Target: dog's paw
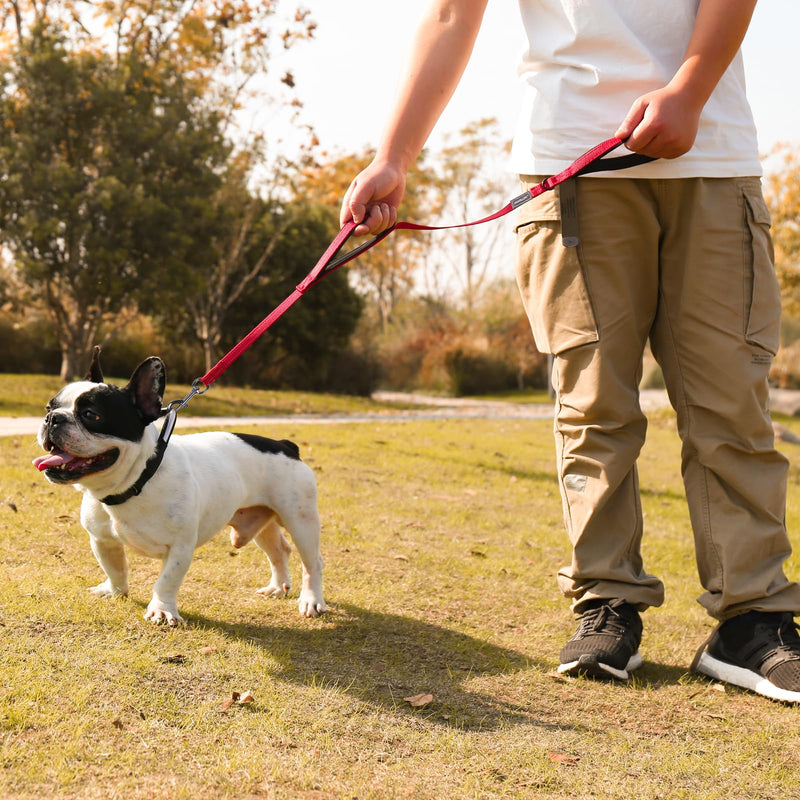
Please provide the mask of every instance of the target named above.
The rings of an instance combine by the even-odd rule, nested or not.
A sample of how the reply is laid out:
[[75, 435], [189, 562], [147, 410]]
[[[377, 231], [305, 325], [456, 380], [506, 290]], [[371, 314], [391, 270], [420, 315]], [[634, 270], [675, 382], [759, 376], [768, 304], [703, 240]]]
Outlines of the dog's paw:
[[97, 597], [107, 598], [109, 597], [122, 596], [127, 597], [128, 593], [128, 589], [113, 586], [109, 578], [107, 580], [95, 586], [87, 588], [87, 591]]
[[150, 602], [144, 615], [145, 620], [151, 621], [156, 624], [168, 624], [171, 628], [181, 624], [185, 621], [178, 612], [176, 605], [166, 603], [154, 598]]
[[288, 581], [279, 583], [273, 581], [268, 585], [256, 590], [256, 593], [266, 596], [278, 599], [285, 598], [290, 590], [290, 584]]
[[312, 618], [322, 615], [326, 610], [326, 606], [322, 596], [309, 589], [302, 589], [298, 602], [298, 606], [301, 616]]

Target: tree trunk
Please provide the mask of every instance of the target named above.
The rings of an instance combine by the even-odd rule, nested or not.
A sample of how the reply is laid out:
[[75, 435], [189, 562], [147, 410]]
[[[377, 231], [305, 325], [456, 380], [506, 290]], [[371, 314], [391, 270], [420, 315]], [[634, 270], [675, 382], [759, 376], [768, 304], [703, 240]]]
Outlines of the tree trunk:
[[207, 336], [201, 340], [203, 349], [205, 370], [206, 374], [211, 369], [215, 362], [215, 348], [210, 336]]
[[60, 378], [66, 382], [82, 378], [86, 374], [91, 358], [91, 351], [93, 346], [98, 343], [97, 338], [100, 324], [99, 315], [94, 318], [85, 319], [81, 322], [73, 314], [58, 314], [56, 310], [51, 307], [55, 320], [55, 327], [59, 342], [61, 354]]
[[60, 377], [62, 381], [67, 382], [77, 379], [85, 374], [87, 353], [84, 348], [80, 348], [73, 342], [67, 342], [61, 341], [61, 360]]

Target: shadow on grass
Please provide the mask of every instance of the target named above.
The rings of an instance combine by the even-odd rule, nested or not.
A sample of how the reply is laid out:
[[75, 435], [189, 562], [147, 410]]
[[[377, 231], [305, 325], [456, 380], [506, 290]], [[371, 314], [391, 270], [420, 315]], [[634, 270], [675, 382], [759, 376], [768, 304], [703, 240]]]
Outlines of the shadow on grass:
[[675, 686], [685, 681], [692, 676], [688, 664], [684, 667], [660, 664], [656, 662], [645, 660], [640, 668], [633, 674], [632, 687], [639, 689], [658, 689], [670, 686]]
[[[480, 688], [468, 685], [483, 678], [509, 675], [530, 669], [547, 669], [522, 654], [438, 625], [403, 616], [372, 611], [348, 604], [334, 604], [320, 621], [310, 621], [307, 627], [290, 627], [232, 624], [187, 613], [189, 624], [207, 626], [231, 637], [257, 643], [281, 666], [272, 673], [276, 679], [304, 686], [329, 686], [346, 692], [363, 702], [395, 712], [422, 715], [426, 720], [460, 729], [493, 729], [511, 724], [530, 725], [561, 730], [570, 728], [536, 707], [536, 697], [531, 693], [530, 704], [512, 702], [483, 693]], [[422, 708], [414, 708], [403, 698], [432, 693], [434, 700]]]

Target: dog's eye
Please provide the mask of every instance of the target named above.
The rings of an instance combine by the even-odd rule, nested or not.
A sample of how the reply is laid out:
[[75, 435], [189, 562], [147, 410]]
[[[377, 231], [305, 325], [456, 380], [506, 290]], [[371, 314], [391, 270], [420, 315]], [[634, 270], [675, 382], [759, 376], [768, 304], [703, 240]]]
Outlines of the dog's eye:
[[90, 409], [84, 409], [81, 413], [81, 417], [87, 421], [96, 422], [101, 419], [100, 415]]

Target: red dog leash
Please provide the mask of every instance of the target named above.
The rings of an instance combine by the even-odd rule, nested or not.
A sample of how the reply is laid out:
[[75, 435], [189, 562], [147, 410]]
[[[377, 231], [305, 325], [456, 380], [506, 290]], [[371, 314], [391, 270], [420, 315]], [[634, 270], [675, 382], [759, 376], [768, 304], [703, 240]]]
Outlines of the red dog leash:
[[615, 137], [599, 144], [585, 153], [560, 173], [550, 177], [523, 194], [514, 198], [505, 206], [493, 214], [471, 222], [442, 226], [431, 226], [402, 221], [338, 258], [336, 255], [355, 229], [357, 223], [350, 221], [344, 225], [308, 275], [289, 296], [227, 353], [204, 375], [192, 383], [192, 393], [179, 404], [183, 407], [193, 395], [202, 393], [233, 363], [253, 344], [307, 291], [332, 272], [373, 247], [396, 230], [432, 231], [469, 227], [492, 221], [504, 216], [525, 203], [573, 177], [594, 172], [624, 169], [654, 160], [650, 157], [635, 153], [603, 160], [605, 155], [622, 145], [624, 141]]

